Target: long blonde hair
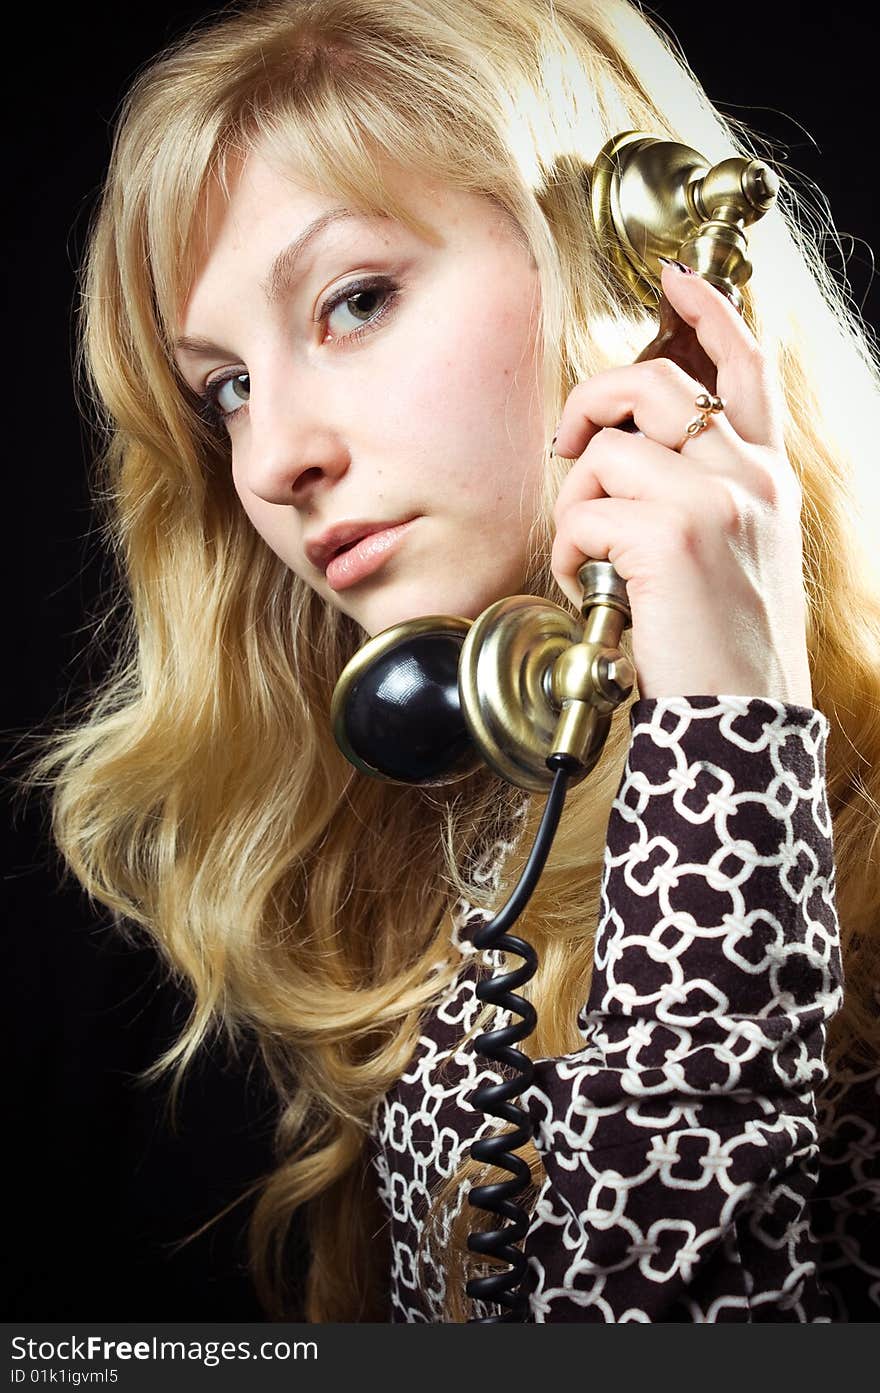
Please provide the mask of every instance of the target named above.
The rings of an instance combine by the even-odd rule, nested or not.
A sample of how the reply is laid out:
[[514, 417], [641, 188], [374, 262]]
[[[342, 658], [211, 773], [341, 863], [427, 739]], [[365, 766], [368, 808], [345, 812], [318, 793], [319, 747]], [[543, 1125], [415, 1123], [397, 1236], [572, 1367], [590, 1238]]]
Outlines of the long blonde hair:
[[[491, 910], [508, 894], [533, 840], [543, 801], [532, 799], [496, 890], [471, 874], [481, 851], [509, 828], [519, 795], [485, 772], [443, 791], [382, 784], [353, 774], [332, 742], [327, 713], [336, 675], [366, 636], [287, 569], [249, 525], [231, 484], [227, 442], [200, 422], [169, 347], [197, 268], [203, 200], [209, 181], [226, 179], [228, 161], [256, 147], [295, 168], [318, 189], [424, 230], [383, 182], [382, 160], [496, 201], [523, 231], [541, 275], [545, 421], [553, 425], [574, 383], [632, 358], [655, 333], [653, 320], [616, 279], [590, 228], [582, 174], [612, 134], [633, 127], [687, 142], [711, 160], [764, 153], [746, 129], [720, 117], [661, 29], [624, 0], [273, 0], [229, 7], [168, 48], [137, 76], [123, 104], [82, 278], [82, 402], [104, 434], [98, 486], [128, 602], [119, 615], [118, 661], [108, 682], [48, 745], [32, 777], [53, 789], [54, 834], [71, 870], [94, 899], [150, 932], [173, 973], [189, 985], [195, 1001], [185, 1031], [153, 1069], [180, 1075], [213, 1029], [255, 1033], [279, 1094], [278, 1161], [252, 1213], [254, 1275], [270, 1315], [290, 1315], [284, 1246], [297, 1210], [307, 1217], [310, 1258], [305, 1315], [310, 1322], [387, 1319], [388, 1272], [364, 1175], [372, 1110], [410, 1062], [424, 1015], [460, 969], [449, 918], [459, 900]], [[868, 535], [880, 418], [877, 368], [863, 326], [821, 258], [819, 217], [784, 183], [778, 208], [754, 229], [745, 312], [784, 388], [786, 446], [801, 483], [813, 701], [829, 719], [828, 778], [846, 978], [846, 1004], [833, 1024], [828, 1050], [877, 1056], [880, 899], [880, 579]], [[581, 1048], [575, 1017], [588, 996], [606, 826], [629, 744], [628, 704], [617, 712], [599, 767], [572, 792], [547, 868], [517, 931], [534, 943], [541, 966], [529, 988], [539, 1025], [524, 1047], [537, 1058]], [[567, 463], [547, 456], [543, 508], [532, 529], [527, 588], [567, 605], [549, 574], [553, 503]], [[446, 1319], [467, 1319], [460, 1287], [474, 1213], [462, 1205], [441, 1256], [447, 1274]], [[465, 1161], [431, 1206], [429, 1238], [444, 1206], [482, 1169]], [[536, 1151], [526, 1149], [535, 1187], [542, 1172]]]

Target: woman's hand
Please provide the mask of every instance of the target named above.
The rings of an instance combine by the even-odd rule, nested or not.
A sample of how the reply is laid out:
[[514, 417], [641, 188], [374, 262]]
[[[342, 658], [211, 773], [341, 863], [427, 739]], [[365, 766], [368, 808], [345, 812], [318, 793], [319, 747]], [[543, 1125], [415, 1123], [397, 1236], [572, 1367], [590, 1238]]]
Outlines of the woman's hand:
[[[626, 584], [632, 613], [632, 649], [641, 697], [737, 694], [813, 706], [807, 653], [800, 517], [802, 491], [784, 449], [778, 391], [755, 338], [728, 299], [704, 279], [664, 266], [662, 290], [718, 368], [716, 391], [726, 409], [710, 416], [707, 428], [678, 449], [703, 386], [670, 360], [661, 358], [606, 371], [575, 387], [568, 397], [557, 435], [555, 453], [575, 460], [555, 503], [556, 536], [550, 564], [560, 589], [579, 607], [582, 597], [576, 576], [585, 559], [609, 560]], [[642, 436], [612, 428], [631, 415]]]

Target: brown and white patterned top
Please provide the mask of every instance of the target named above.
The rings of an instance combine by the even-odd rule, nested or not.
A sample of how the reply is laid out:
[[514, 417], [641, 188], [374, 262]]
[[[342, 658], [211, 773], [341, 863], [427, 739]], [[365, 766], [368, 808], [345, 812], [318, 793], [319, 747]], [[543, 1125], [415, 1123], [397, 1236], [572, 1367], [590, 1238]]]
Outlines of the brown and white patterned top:
[[[827, 1024], [843, 1002], [832, 832], [825, 785], [826, 717], [816, 710], [761, 698], [695, 696], [640, 700], [630, 708], [632, 740], [608, 825], [592, 986], [577, 1022], [584, 1045], [570, 1055], [536, 1061], [533, 1083], [518, 1100], [530, 1115], [546, 1174], [524, 1239], [531, 1322], [847, 1322], [880, 1320], [880, 1067], [839, 1068], [830, 1077], [824, 1057]], [[426, 1285], [416, 1280], [415, 1253], [430, 1194], [479, 1137], [505, 1128], [500, 1120], [474, 1110], [468, 1100], [479, 1083], [502, 1078], [494, 1064], [459, 1044], [481, 1010], [474, 983], [493, 970], [501, 955], [476, 950], [470, 936], [487, 915], [461, 902], [454, 929], [463, 970], [427, 1018], [410, 1067], [374, 1111], [370, 1150], [391, 1239], [390, 1301], [392, 1322], [442, 1321], [443, 1271], [429, 1264]], [[498, 1313], [497, 1308], [471, 1302], [472, 1318]], [[494, 1026], [509, 1023], [509, 1013], [498, 1010]]]

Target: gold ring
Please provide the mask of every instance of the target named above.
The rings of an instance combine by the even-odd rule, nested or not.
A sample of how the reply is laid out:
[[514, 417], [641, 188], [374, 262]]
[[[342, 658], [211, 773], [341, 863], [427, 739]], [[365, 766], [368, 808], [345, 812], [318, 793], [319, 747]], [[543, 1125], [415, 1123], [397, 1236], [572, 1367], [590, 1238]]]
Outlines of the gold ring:
[[680, 451], [685, 443], [699, 434], [708, 427], [710, 415], [724, 411], [724, 402], [717, 396], [704, 391], [696, 397], [694, 405], [699, 413], [688, 423], [685, 434], [679, 444], [674, 447], [676, 451]]

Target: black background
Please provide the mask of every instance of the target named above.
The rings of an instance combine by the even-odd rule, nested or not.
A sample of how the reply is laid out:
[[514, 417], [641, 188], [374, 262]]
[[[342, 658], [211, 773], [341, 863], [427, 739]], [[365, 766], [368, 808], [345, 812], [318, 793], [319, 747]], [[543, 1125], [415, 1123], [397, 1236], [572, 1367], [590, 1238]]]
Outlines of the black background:
[[[6, 1151], [12, 1164], [4, 1248], [10, 1260], [6, 1317], [21, 1320], [254, 1320], [260, 1315], [243, 1263], [247, 1202], [178, 1253], [171, 1246], [238, 1196], [271, 1162], [272, 1103], [259, 1068], [212, 1049], [189, 1079], [176, 1132], [167, 1125], [164, 1088], [137, 1086], [136, 1076], [176, 1036], [187, 1002], [164, 980], [150, 948], [124, 943], [58, 870], [39, 805], [14, 808], [10, 799], [3, 884], [7, 1061]], [[113, 115], [131, 76], [161, 47], [215, 7], [159, 4], [145, 6], [85, 3], [51, 14], [36, 6], [4, 24], [12, 99], [5, 146], [8, 313], [4, 345], [6, 671], [3, 686], [8, 773], [27, 733], [60, 713], [102, 666], [89, 652], [92, 629], [112, 575], [94, 530], [87, 485], [88, 441], [74, 405], [71, 370], [74, 281], [89, 216], [107, 159]], [[877, 80], [874, 25], [868, 8], [777, 3], [738, 11], [660, 0], [653, 11], [677, 36], [693, 68], [717, 106], [774, 141], [772, 156], [781, 172], [798, 171], [822, 189], [841, 238], [853, 298], [873, 324], [880, 315], [870, 247], [877, 244], [874, 137], [866, 122]], [[842, 258], [832, 246], [828, 258], [842, 274]], [[746, 21], [760, 16], [761, 30], [743, 30]]]

